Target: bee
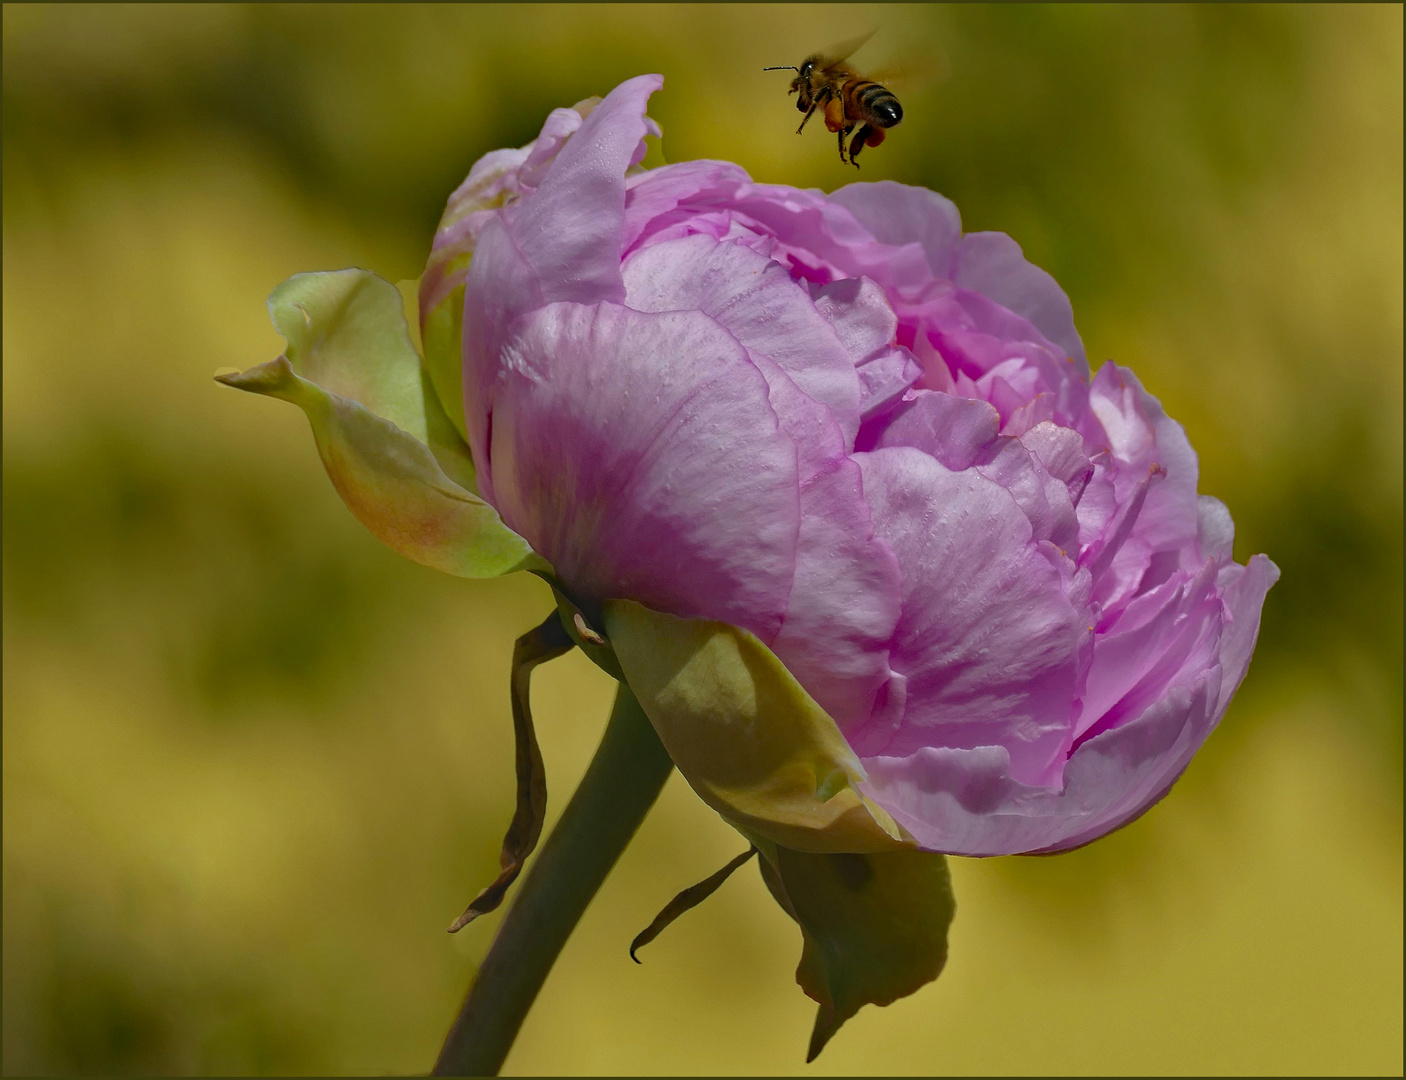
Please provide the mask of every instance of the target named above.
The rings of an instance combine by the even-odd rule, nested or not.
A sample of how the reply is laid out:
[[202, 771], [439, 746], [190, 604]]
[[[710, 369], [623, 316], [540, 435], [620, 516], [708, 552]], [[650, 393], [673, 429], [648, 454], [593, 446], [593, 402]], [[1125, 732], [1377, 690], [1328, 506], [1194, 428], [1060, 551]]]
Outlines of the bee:
[[[789, 65], [769, 67], [763, 70], [791, 70], [796, 72], [788, 93], [797, 95], [797, 109], [805, 114], [797, 131], [799, 135], [816, 109], [823, 109], [827, 129], [837, 133], [840, 159], [858, 167], [857, 157], [865, 146], [875, 147], [884, 141], [887, 130], [902, 121], [904, 111], [896, 96], [877, 81], [859, 74], [847, 64], [848, 57], [862, 44], [863, 39], [836, 58], [814, 53], [798, 67]], [[854, 136], [845, 147], [852, 132]]]

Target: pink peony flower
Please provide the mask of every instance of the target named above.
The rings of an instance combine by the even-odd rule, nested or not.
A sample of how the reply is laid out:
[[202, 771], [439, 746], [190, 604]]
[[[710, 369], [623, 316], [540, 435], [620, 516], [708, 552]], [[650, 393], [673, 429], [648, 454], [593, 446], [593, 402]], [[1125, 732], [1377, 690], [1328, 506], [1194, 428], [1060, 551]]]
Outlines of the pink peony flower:
[[[625, 82], [596, 106], [554, 112], [531, 147], [486, 155], [451, 201], [419, 296], [428, 346], [435, 313], [463, 304], [462, 421], [481, 495], [553, 570], [562, 590], [595, 622], [605, 601], [626, 598], [658, 612], [731, 624], [756, 635], [835, 722], [863, 766], [856, 786], [926, 850], [967, 855], [1062, 851], [1128, 823], [1166, 793], [1223, 715], [1250, 662], [1264, 596], [1279, 572], [1265, 556], [1233, 562], [1231, 516], [1217, 499], [1197, 495], [1197, 459], [1183, 432], [1130, 372], [1108, 362], [1091, 378], [1065, 293], [1003, 233], [962, 234], [957, 208], [939, 194], [890, 182], [852, 184], [831, 194], [755, 183], [736, 165], [702, 160], [642, 171], [647, 99], [663, 80], [647, 75]], [[430, 364], [442, 397], [449, 376]]]
[[703, 161], [644, 170], [647, 99], [663, 80], [647, 75], [550, 117], [532, 145], [486, 154], [450, 199], [418, 289], [420, 348], [403, 317], [406, 294], [363, 269], [293, 276], [272, 293], [269, 311], [289, 346], [280, 358], [220, 381], [297, 403], [308, 415], [324, 466], [347, 506], [378, 537], [418, 562], [467, 578], [530, 570], [552, 583], [559, 609], [516, 643], [511, 680], [519, 799], [495, 878], [450, 929], [497, 907], [534, 849], [545, 819], [546, 779], [528, 705], [531, 669], [577, 645], [622, 684], [601, 748], [495, 941], [436, 1067], [461, 1076], [495, 1072], [560, 944], [674, 767], [750, 842], [747, 852], [671, 901], [631, 947], [632, 954], [756, 853], [767, 887], [804, 933], [797, 981], [819, 1004], [809, 1058], [864, 1004], [887, 1004], [938, 977], [955, 906], [945, 856], [1053, 852], [1084, 844], [1130, 821], [1166, 793], [1224, 713], [1250, 662], [1265, 594], [1279, 573], [1263, 554], [1236, 565], [1227, 508], [1197, 491], [1197, 460], [1183, 433], [1130, 372], [1108, 363], [1091, 378], [1067, 297], [1001, 233], [962, 234], [956, 207], [933, 192], [892, 183], [854, 184], [830, 194], [755, 183], [734, 164]]

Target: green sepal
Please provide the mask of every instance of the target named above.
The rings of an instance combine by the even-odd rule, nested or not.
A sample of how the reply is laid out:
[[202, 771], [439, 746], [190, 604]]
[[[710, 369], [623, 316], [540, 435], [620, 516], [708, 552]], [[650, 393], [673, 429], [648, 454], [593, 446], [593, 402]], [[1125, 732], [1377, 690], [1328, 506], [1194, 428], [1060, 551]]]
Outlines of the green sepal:
[[603, 604], [604, 635], [625, 678], [682, 774], [703, 800], [739, 829], [797, 850], [820, 852], [875, 852], [911, 847], [912, 841], [886, 812], [862, 795], [857, 786], [866, 777], [862, 766], [836, 725], [765, 645], [748, 632], [721, 622], [685, 619], [652, 611], [632, 601], [611, 600]]
[[283, 356], [239, 374], [216, 376], [225, 385], [293, 402], [308, 416], [320, 456], [336, 490], [357, 519], [387, 545], [421, 564], [461, 577], [485, 578], [517, 570], [551, 570], [522, 538], [505, 526], [494, 508], [476, 495], [471, 457], [431, 387], [405, 320], [401, 295], [394, 285], [363, 269], [296, 275], [275, 289], [268, 301], [273, 323], [288, 343]]
[[563, 625], [574, 642], [592, 662], [618, 682], [626, 682], [613, 648], [601, 631], [599, 609], [594, 605], [584, 606], [577, 603], [554, 578], [547, 576], [558, 605], [558, 613]]
[[946, 963], [948, 930], [956, 909], [946, 856], [911, 849], [871, 853], [807, 853], [760, 841], [762, 875], [775, 899], [801, 927], [804, 945], [796, 979], [805, 993], [820, 1004], [806, 1059], [813, 1061], [840, 1026], [866, 1004], [887, 1005], [936, 979]]
[[[460, 440], [468, 440], [464, 413], [462, 371], [462, 330], [465, 286], [460, 284], [439, 304], [422, 316], [421, 327], [425, 369], [436, 395]], [[450, 270], [466, 270], [471, 257], [463, 254], [459, 261], [464, 265], [450, 264]]]

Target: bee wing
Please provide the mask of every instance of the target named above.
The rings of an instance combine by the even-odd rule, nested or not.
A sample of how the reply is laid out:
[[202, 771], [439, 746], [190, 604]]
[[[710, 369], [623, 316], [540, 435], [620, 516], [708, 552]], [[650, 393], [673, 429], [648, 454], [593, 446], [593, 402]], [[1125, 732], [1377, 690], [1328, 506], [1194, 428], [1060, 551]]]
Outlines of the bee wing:
[[831, 70], [840, 66], [852, 55], [871, 39], [877, 31], [876, 27], [861, 36], [842, 43], [821, 53], [820, 58], [824, 70]]
[[887, 62], [877, 69], [866, 70], [865, 76], [895, 91], [920, 92], [932, 84], [946, 81], [951, 71], [945, 55], [939, 48], [920, 54], [916, 52], [906, 53]]

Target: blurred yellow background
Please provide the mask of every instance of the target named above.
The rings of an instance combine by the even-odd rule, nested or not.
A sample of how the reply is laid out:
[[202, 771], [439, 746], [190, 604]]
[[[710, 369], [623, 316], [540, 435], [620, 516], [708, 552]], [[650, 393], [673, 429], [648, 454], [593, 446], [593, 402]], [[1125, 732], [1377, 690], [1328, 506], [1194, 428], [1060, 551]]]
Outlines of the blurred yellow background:
[[[362, 1073], [426, 1071], [497, 919], [449, 937], [443, 927], [493, 874], [513, 795], [507, 679], [511, 641], [548, 611], [549, 593], [535, 578], [464, 583], [409, 564], [377, 544], [337, 502], [298, 410], [216, 386], [213, 370], [262, 362], [281, 351], [262, 300], [289, 273], [358, 265], [394, 280], [418, 276], [443, 200], [483, 151], [532, 139], [545, 113], [650, 70], [667, 76], [654, 104], [668, 160], [733, 158], [762, 180], [833, 189], [856, 178], [820, 129], [798, 138], [784, 74], [759, 71], [877, 27], [861, 56], [914, 68], [903, 125], [864, 159], [861, 179], [925, 184], [955, 199], [969, 228], [1009, 231], [1069, 292], [1091, 359], [1128, 363], [1187, 429], [1202, 458], [1202, 490], [1224, 498], [1238, 523], [1237, 557], [1267, 551], [1282, 567], [1247, 684], [1173, 796], [1121, 834], [1056, 859], [953, 860], [959, 906], [947, 971], [936, 984], [887, 1009], [864, 1009], [809, 1071], [802, 1061], [814, 1007], [792, 982], [800, 935], [749, 870], [630, 963], [627, 942], [676, 891], [718, 868], [742, 843], [675, 777], [565, 951], [506, 1066], [511, 1073], [1399, 1073], [1402, 1063], [1402, 7], [714, 7], [4, 6], [4, 1069], [6, 1073]], [[556, 814], [584, 769], [609, 709], [608, 681], [576, 654], [541, 669], [535, 707]]]

